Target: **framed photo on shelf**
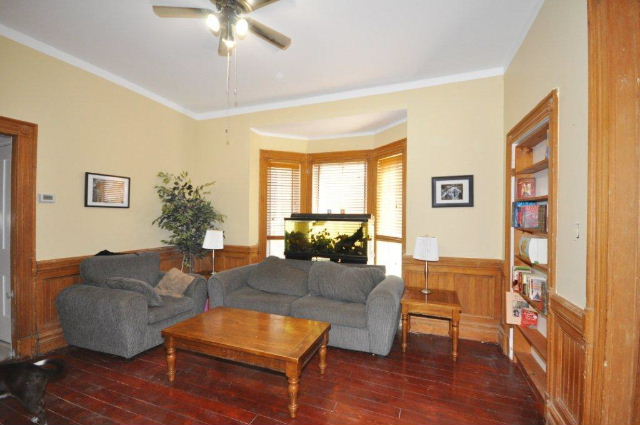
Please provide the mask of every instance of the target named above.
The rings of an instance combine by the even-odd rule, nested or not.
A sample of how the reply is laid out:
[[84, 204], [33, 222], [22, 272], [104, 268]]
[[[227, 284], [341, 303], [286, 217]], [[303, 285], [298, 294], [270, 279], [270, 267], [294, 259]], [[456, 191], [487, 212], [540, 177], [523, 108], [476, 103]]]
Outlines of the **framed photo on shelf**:
[[460, 176], [432, 177], [432, 208], [451, 207], [474, 207], [473, 175], [462, 175]]
[[517, 199], [524, 199], [531, 198], [536, 196], [536, 178], [518, 178], [517, 181]]
[[125, 208], [129, 208], [130, 202], [130, 177], [125, 177], [85, 172], [85, 207]]

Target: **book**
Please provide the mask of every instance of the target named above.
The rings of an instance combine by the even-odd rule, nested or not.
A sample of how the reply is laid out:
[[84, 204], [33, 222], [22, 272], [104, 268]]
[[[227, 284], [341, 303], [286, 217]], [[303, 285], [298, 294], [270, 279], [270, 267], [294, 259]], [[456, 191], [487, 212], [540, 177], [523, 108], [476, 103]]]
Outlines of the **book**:
[[518, 293], [509, 291], [506, 294], [506, 323], [511, 324], [520, 325], [522, 320], [522, 310], [530, 307], [529, 305]]
[[527, 308], [523, 308], [520, 313], [521, 321], [520, 325], [527, 327], [536, 327], [538, 320], [538, 314], [535, 310]]
[[519, 255], [534, 264], [547, 264], [548, 260], [547, 257], [548, 249], [547, 238], [539, 238], [526, 236], [521, 238], [519, 248]]
[[533, 301], [545, 301], [545, 295], [546, 279], [537, 276], [529, 278], [529, 291], [527, 296]]
[[517, 181], [517, 190], [516, 194], [518, 199], [524, 199], [534, 197], [536, 196], [536, 178], [518, 178]]

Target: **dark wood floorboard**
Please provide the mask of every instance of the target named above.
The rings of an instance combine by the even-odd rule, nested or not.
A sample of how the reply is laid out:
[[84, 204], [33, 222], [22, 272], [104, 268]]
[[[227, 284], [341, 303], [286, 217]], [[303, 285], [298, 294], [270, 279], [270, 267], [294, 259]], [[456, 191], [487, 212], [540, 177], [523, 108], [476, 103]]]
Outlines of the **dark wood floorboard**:
[[[543, 420], [536, 410], [533, 396], [519, 369], [500, 353], [496, 345], [461, 340], [459, 360], [453, 363], [450, 354], [450, 339], [431, 335], [411, 335], [409, 349], [404, 355], [397, 340], [389, 356], [383, 357], [345, 350], [329, 348], [327, 373], [321, 376], [315, 358], [305, 369], [301, 377], [298, 419], [289, 419], [287, 408], [288, 398], [286, 377], [277, 373], [178, 350], [176, 381], [171, 386], [166, 377], [166, 359], [163, 347], [154, 348], [130, 360], [77, 348], [66, 348], [52, 354], [65, 360], [69, 371], [64, 378], [49, 384], [46, 397], [49, 425], [175, 424], [180, 425], [228, 424], [274, 425], [293, 424], [318, 425], [366, 424], [375, 425], [541, 425]], [[30, 425], [30, 417], [16, 399], [0, 399], [0, 424]]]

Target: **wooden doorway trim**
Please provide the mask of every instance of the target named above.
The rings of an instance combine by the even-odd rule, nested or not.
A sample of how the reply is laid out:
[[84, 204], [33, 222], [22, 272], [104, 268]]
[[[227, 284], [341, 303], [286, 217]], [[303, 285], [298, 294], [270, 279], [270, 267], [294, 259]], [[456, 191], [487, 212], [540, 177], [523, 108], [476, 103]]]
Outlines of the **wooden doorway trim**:
[[11, 241], [12, 286], [14, 294], [12, 301], [12, 346], [18, 356], [30, 356], [37, 353], [36, 299], [34, 274], [36, 241], [36, 173], [37, 151], [37, 125], [0, 116], [0, 132], [13, 137], [12, 158], [12, 180], [11, 184], [12, 198], [11, 212], [12, 216]]
[[640, 410], [637, 406], [640, 401], [640, 276], [639, 254], [640, 152], [638, 148], [640, 137], [640, 18], [640, 3], [636, 0], [620, 0], [616, 1], [588, 0], [589, 39], [589, 182], [586, 335], [587, 347], [584, 416], [584, 425], [626, 425], [640, 423]]

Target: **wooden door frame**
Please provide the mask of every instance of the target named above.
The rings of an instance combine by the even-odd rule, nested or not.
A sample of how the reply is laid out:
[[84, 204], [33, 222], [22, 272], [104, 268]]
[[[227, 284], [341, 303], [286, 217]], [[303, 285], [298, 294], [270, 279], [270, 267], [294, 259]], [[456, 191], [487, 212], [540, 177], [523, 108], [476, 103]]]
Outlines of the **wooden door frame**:
[[18, 357], [30, 356], [37, 353], [36, 299], [34, 274], [36, 250], [36, 174], [37, 152], [37, 125], [0, 116], [0, 133], [6, 134], [13, 137], [12, 150], [12, 174], [11, 189], [12, 193], [11, 214], [11, 282], [14, 295], [11, 306], [12, 312], [12, 347]]
[[589, 42], [589, 191], [588, 214], [586, 337], [586, 366], [584, 412], [584, 425], [628, 425], [640, 422], [640, 305], [639, 255], [640, 153], [638, 147], [640, 135], [640, 6], [637, 0], [605, 1], [601, 0], [588, 0]]

